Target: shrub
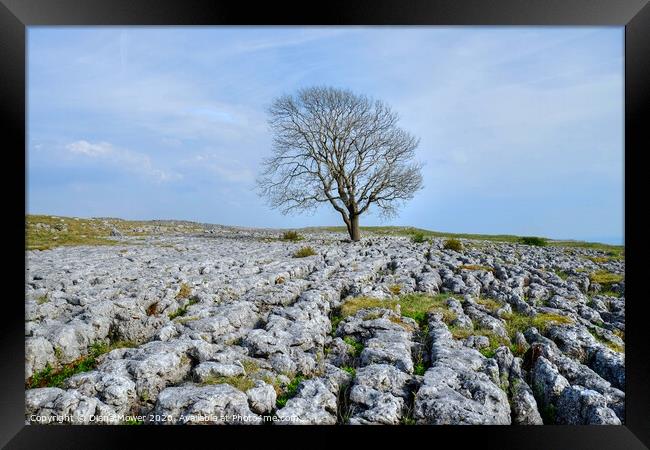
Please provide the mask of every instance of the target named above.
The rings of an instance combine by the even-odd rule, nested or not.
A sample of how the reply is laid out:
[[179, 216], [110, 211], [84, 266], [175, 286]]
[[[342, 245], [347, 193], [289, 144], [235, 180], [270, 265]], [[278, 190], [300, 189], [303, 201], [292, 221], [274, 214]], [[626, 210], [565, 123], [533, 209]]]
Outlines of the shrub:
[[299, 385], [305, 378], [301, 376], [297, 376], [287, 385], [282, 394], [277, 397], [276, 402], [277, 407], [281, 408], [285, 406], [288, 400], [296, 395]]
[[294, 231], [286, 231], [281, 235], [281, 239], [283, 240], [292, 241], [298, 241], [304, 239], [298, 232]]
[[315, 250], [311, 247], [307, 246], [308, 247], [303, 247], [294, 253], [294, 257], [297, 258], [301, 258], [315, 255], [317, 254]]
[[411, 237], [411, 241], [415, 243], [421, 243], [425, 242], [425, 235], [421, 232], [415, 232]]
[[360, 355], [363, 350], [364, 347], [362, 343], [358, 342], [357, 340], [353, 338], [348, 336], [343, 339], [345, 343], [349, 345], [353, 348], [351, 354], [356, 357]]
[[388, 289], [392, 295], [399, 295], [401, 292], [401, 287], [399, 284], [389, 285]]
[[543, 238], [537, 237], [527, 236], [529, 237], [521, 237], [520, 239], [520, 243], [525, 245], [536, 246], [546, 246], [547, 244], [547, 240]]
[[461, 251], [463, 247], [461, 242], [457, 239], [449, 239], [444, 242], [443, 247], [444, 249], [453, 250], [459, 252]]

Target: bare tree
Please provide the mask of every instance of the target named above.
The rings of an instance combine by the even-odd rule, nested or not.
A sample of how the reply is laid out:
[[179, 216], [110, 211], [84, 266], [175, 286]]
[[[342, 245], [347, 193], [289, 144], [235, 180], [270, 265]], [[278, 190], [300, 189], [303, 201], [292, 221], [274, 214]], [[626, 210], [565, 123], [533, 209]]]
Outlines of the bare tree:
[[412, 198], [415, 192], [422, 188], [421, 165], [412, 161], [419, 140], [397, 126], [398, 115], [386, 104], [349, 91], [327, 87], [314, 87], [299, 90], [296, 96], [286, 95], [275, 99], [269, 109], [269, 123], [273, 136], [273, 155], [263, 161], [263, 170], [258, 180], [259, 193], [268, 199], [270, 205], [279, 209], [285, 214], [299, 212], [318, 207], [322, 203], [330, 203], [341, 215], [351, 238], [354, 242], [360, 239], [359, 216], [373, 207], [385, 216], [394, 215], [401, 202]]

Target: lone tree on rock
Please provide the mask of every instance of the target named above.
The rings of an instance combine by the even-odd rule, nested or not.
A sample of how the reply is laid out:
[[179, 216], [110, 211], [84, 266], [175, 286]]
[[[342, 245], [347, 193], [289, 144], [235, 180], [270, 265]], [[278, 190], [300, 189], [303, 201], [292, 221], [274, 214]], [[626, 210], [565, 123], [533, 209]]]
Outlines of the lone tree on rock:
[[278, 208], [285, 214], [299, 212], [318, 207], [322, 203], [328, 203], [341, 214], [351, 239], [357, 242], [360, 238], [359, 217], [372, 206], [385, 216], [393, 216], [401, 202], [411, 199], [422, 186], [421, 165], [413, 161], [415, 150], [420, 140], [397, 126], [398, 115], [382, 101], [375, 101], [347, 90], [325, 87], [312, 87], [297, 91], [296, 95], [285, 95], [274, 100], [269, 109], [269, 123], [273, 136], [273, 155], [263, 161], [263, 170], [258, 182], [260, 195], [266, 197], [272, 207]]

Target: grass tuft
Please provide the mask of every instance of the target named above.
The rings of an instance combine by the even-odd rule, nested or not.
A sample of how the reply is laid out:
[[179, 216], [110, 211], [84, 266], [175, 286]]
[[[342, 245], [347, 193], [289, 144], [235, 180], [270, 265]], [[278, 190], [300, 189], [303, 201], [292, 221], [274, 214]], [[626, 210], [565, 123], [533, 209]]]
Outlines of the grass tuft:
[[315, 250], [312, 247], [308, 246], [307, 247], [303, 247], [294, 253], [294, 258], [300, 258], [312, 256], [317, 254]]
[[169, 314], [169, 319], [172, 320], [178, 317], [184, 316], [186, 314], [189, 307], [199, 302], [200, 301], [196, 298], [191, 298], [186, 305], [183, 306], [179, 308], [175, 311]]
[[304, 237], [297, 232], [295, 231], [286, 231], [281, 235], [281, 239], [287, 241], [299, 241], [304, 239]]
[[177, 299], [181, 299], [188, 298], [192, 293], [191, 287], [186, 283], [184, 281], [180, 286], [179, 291], [176, 296], [175, 298]]
[[449, 239], [447, 239], [443, 244], [443, 249], [453, 250], [458, 252], [462, 251], [463, 247], [463, 246], [460, 240], [453, 238]]
[[399, 295], [401, 292], [401, 285], [397, 284], [396, 284], [388, 286], [388, 289], [392, 295]]
[[502, 316], [502, 318], [507, 322], [505, 327], [511, 339], [513, 339], [517, 332], [523, 332], [529, 328], [533, 327], [537, 328], [540, 333], [544, 334], [550, 325], [555, 324], [572, 324], [573, 322], [572, 318], [557, 314], [545, 313], [537, 314], [534, 316], [529, 316], [516, 312]]
[[255, 382], [256, 381], [245, 375], [239, 375], [235, 376], [212, 376], [204, 380], [204, 384], [228, 384], [237, 389], [243, 392], [245, 392], [255, 386]]
[[360, 342], [353, 338], [349, 336], [346, 336], [343, 340], [345, 341], [344, 342], [352, 347], [351, 355], [355, 357], [358, 357], [364, 349], [364, 345]]

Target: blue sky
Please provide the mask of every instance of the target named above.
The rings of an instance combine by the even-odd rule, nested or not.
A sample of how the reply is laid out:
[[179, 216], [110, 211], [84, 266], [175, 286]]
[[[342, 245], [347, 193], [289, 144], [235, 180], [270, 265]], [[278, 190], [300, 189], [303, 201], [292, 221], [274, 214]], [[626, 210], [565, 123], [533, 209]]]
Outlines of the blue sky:
[[315, 84], [342, 87], [386, 101], [401, 115], [400, 125], [421, 139], [416, 158], [424, 163], [424, 188], [389, 222], [373, 216], [362, 217], [362, 225], [408, 225], [449, 232], [506, 233], [623, 243], [623, 119], [623, 27], [199, 27], [30, 27], [28, 31], [28, 87], [27, 212], [76, 216], [107, 216], [135, 219], [173, 218], [241, 226], [290, 227], [339, 224], [340, 216], [327, 205], [311, 215], [285, 216], [268, 208], [255, 192], [255, 180], [262, 158], [269, 154], [271, 141], [264, 110], [276, 96]]

